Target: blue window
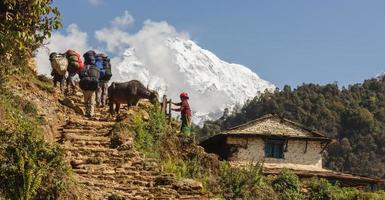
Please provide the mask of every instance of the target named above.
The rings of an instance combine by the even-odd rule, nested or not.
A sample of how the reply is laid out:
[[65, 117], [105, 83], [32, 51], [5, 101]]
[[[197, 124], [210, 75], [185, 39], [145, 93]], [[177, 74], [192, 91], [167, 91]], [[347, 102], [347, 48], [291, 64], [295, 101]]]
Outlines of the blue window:
[[282, 159], [283, 157], [283, 152], [284, 148], [285, 140], [273, 139], [267, 139], [265, 142], [265, 157], [272, 158], [277, 158]]

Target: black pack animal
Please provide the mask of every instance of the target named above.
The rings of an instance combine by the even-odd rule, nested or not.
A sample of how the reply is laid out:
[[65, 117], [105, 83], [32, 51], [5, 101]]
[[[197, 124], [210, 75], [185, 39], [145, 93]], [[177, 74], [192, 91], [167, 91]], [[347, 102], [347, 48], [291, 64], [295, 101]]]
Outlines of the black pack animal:
[[[108, 96], [110, 109], [110, 113], [114, 116], [115, 112], [118, 113], [120, 108], [120, 104], [128, 104], [128, 106], [132, 106], [137, 104], [140, 99], [149, 99], [151, 103], [155, 103], [158, 102], [158, 93], [155, 91], [147, 89], [140, 81], [136, 80], [131, 80], [131, 81], [120, 83], [114, 82], [109, 86], [108, 91]], [[115, 111], [114, 108], [114, 104], [116, 104]]]

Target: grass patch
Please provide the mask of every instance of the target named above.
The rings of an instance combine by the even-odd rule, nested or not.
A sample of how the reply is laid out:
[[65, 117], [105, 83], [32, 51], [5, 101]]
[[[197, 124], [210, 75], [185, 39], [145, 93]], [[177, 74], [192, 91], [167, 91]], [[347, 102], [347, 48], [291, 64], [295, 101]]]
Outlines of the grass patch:
[[0, 181], [0, 193], [4, 195], [6, 199], [57, 199], [65, 193], [71, 183], [70, 176], [70, 169], [64, 160], [64, 155], [62, 150], [56, 146], [48, 144], [44, 140], [44, 133], [41, 127], [42, 120], [38, 115], [36, 105], [12, 94], [5, 86], [6, 82], [3, 82], [0, 86]]
[[33, 103], [23, 100], [19, 97], [14, 95], [3, 86], [5, 85], [0, 85], [0, 130], [9, 130], [17, 132], [23, 132], [38, 133], [42, 131], [40, 127], [40, 120], [37, 114], [37, 108]]
[[141, 114], [137, 113], [133, 119], [132, 130], [135, 134], [134, 140], [134, 144], [135, 148], [145, 154], [146, 156], [154, 158], [159, 158], [160, 156], [161, 142], [164, 138], [163, 137], [169, 129], [166, 118], [158, 106], [154, 106], [147, 109], [149, 116], [148, 121], [144, 121]]

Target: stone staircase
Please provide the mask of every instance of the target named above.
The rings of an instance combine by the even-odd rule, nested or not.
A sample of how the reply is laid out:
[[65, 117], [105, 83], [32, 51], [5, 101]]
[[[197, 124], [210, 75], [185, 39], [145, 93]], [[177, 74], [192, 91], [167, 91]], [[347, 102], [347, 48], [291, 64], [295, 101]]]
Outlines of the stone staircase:
[[[162, 174], [159, 165], [159, 160], [148, 158], [133, 148], [124, 148], [124, 150], [115, 149], [110, 147], [110, 133], [115, 123], [112, 119], [107, 118], [107, 108], [96, 108], [96, 116], [94, 119], [88, 119], [74, 112], [69, 113], [69, 120], [60, 129], [61, 137], [59, 140], [66, 152], [66, 160], [70, 163], [75, 173], [75, 178], [83, 194], [85, 199], [107, 199], [113, 195], [122, 199], [208, 199], [202, 191], [202, 185], [198, 182], [191, 180], [186, 180], [178, 181], [173, 174]], [[83, 107], [80, 96], [76, 98], [71, 99], [73, 106]]]

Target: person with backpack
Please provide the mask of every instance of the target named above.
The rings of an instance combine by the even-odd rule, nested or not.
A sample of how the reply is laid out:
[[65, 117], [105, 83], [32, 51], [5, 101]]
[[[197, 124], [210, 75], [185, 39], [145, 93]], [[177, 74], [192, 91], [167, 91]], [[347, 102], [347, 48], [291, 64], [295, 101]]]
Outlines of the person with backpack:
[[99, 84], [98, 88], [96, 92], [96, 96], [97, 106], [99, 107], [103, 107], [105, 106], [108, 95], [107, 93], [108, 89], [108, 83], [112, 76], [110, 60], [107, 55], [106, 55], [102, 53], [96, 55], [95, 62], [96, 67], [100, 69], [100, 77]]
[[[80, 72], [83, 69], [84, 65], [81, 59], [80, 54], [75, 51], [71, 49], [68, 49], [65, 54], [68, 60], [68, 66], [67, 70], [68, 72], [68, 76], [66, 82], [66, 94], [75, 94], [76, 90], [75, 84], [73, 78], [74, 80], [74, 76]], [[70, 92], [69, 86], [71, 87], [71, 91]]]
[[192, 128], [192, 112], [188, 102], [189, 97], [187, 92], [182, 92], [180, 95], [181, 102], [179, 103], [171, 103], [177, 106], [180, 106], [180, 108], [174, 108], [171, 110], [176, 111], [180, 111], [181, 113], [181, 121], [182, 119], [181, 128], [181, 132], [188, 136], [192, 135], [191, 134]]
[[51, 76], [53, 76], [53, 82], [56, 89], [58, 81], [60, 84], [60, 90], [63, 95], [64, 93], [64, 89], [65, 75], [67, 70], [68, 62], [68, 61], [64, 54], [54, 52], [49, 55], [49, 59], [51, 64], [52, 69]]
[[91, 51], [88, 51], [83, 55], [85, 62], [84, 68], [80, 71], [79, 76], [80, 80], [79, 85], [83, 92], [84, 98], [85, 110], [86, 108], [85, 116], [88, 117], [93, 117], [94, 113], [95, 97], [95, 92], [98, 88], [100, 76], [100, 70], [95, 65], [95, 58], [96, 54], [94, 51], [90, 50]]

